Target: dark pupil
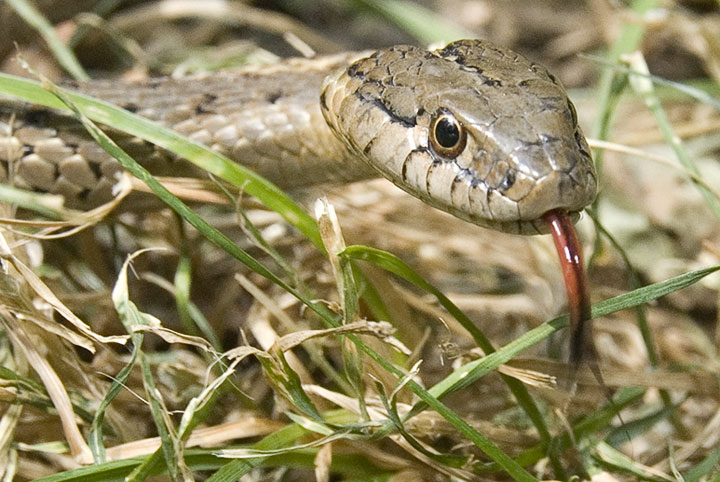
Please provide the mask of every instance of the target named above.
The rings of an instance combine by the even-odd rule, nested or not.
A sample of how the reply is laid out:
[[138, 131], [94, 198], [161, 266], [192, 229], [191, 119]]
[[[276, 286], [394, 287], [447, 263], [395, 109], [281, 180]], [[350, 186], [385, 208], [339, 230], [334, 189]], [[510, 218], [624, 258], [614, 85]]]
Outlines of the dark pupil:
[[447, 118], [443, 118], [438, 121], [435, 130], [435, 135], [438, 142], [443, 148], [452, 148], [459, 142], [460, 134], [458, 127], [456, 123]]

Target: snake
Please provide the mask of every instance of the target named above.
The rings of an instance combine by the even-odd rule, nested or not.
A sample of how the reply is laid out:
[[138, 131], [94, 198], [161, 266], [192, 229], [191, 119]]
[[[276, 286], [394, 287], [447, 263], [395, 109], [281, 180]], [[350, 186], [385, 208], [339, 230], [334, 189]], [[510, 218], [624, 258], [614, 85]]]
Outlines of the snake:
[[[515, 52], [480, 39], [459, 40], [433, 51], [405, 44], [372, 52], [346, 53], [323, 57], [286, 59], [278, 64], [176, 78], [153, 78], [137, 82], [104, 80], [72, 85], [74, 90], [109, 102], [160, 123], [247, 166], [281, 187], [291, 189], [319, 183], [342, 183], [382, 176], [426, 203], [479, 226], [515, 234], [553, 234], [563, 267], [574, 331], [572, 357], [579, 360], [582, 326], [589, 312], [580, 251], [572, 224], [597, 195], [597, 177], [588, 144], [578, 123], [576, 110], [559, 80], [544, 67]], [[69, 207], [87, 209], [109, 200], [120, 165], [92, 141], [77, 119], [65, 113], [0, 96], [0, 180], [31, 190], [61, 194]], [[146, 142], [118, 133], [112, 137], [156, 175], [201, 175], [194, 166]]]

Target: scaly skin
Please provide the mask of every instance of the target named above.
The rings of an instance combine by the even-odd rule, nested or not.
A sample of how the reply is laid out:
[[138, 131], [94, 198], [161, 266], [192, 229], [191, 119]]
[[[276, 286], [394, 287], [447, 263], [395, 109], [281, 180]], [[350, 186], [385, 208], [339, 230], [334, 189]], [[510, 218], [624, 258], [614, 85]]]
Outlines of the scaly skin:
[[[141, 83], [95, 82], [75, 87], [81, 92], [117, 104], [170, 127], [250, 167], [284, 188], [326, 182], [349, 182], [379, 174], [429, 204], [475, 224], [507, 232], [525, 234], [547, 233], [560, 218], [564, 233], [551, 229], [562, 250], [576, 214], [593, 200], [597, 191], [596, 175], [587, 144], [577, 123], [576, 113], [562, 86], [546, 69], [513, 52], [479, 40], [463, 40], [434, 51], [408, 46], [391, 47], [371, 54], [351, 53], [316, 59], [290, 59], [279, 65], [177, 79], [152, 79]], [[13, 182], [23, 187], [63, 194], [69, 207], [88, 208], [108, 200], [118, 164], [96, 146], [73, 118], [66, 115], [0, 98], [0, 160], [6, 171], [11, 165]], [[143, 142], [117, 134], [121, 145], [158, 175], [193, 175], [193, 167]], [[582, 325], [589, 314], [581, 263], [564, 271], [569, 292], [578, 299], [570, 299], [576, 332], [573, 339], [582, 340]]]
[[[161, 78], [138, 83], [105, 81], [76, 86], [79, 91], [125, 107], [202, 142], [248, 166], [284, 188], [326, 182], [347, 182], [380, 174], [427, 203], [476, 224], [508, 232], [531, 234], [549, 231], [541, 217], [553, 208], [577, 213], [593, 200], [596, 193], [595, 173], [588, 148], [563, 87], [544, 68], [508, 50], [477, 40], [457, 42], [434, 52], [407, 46], [387, 48], [347, 66], [361, 54], [347, 54], [317, 59], [292, 59], [281, 65], [178, 79]], [[70, 116], [0, 98], [0, 160], [6, 166], [11, 161], [18, 185], [65, 195], [69, 206], [85, 209], [106, 200], [118, 165], [96, 146]], [[467, 147], [452, 160], [435, 154], [429, 145], [429, 125], [438, 111], [452, 112], [467, 133]], [[161, 175], [190, 175], [193, 168], [135, 139], [125, 139], [120, 143]]]

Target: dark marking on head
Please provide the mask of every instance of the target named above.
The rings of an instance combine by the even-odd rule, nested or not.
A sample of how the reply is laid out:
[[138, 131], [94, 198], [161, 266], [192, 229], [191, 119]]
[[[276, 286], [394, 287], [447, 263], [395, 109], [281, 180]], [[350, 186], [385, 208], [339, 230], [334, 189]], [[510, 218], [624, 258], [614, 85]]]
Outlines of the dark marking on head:
[[458, 44], [459, 43], [455, 42], [448, 45], [439, 52], [441, 57], [451, 57], [451, 56], [460, 58], [462, 56], [458, 48]]
[[417, 115], [410, 116], [399, 116], [384, 104], [381, 99], [375, 98], [368, 98], [364, 96], [359, 92], [355, 92], [355, 96], [362, 100], [366, 102], [371, 102], [387, 114], [391, 122], [394, 122], [402, 124], [405, 127], [411, 128], [417, 126]]
[[347, 72], [350, 77], [355, 78], [363, 78], [366, 76], [366, 72], [362, 70], [360, 70], [360, 61], [354, 63], [348, 68]]
[[484, 49], [477, 44], [469, 45], [472, 41], [459, 40], [448, 45], [437, 53], [442, 57], [449, 60], [453, 60], [462, 67], [471, 70], [477, 71], [481, 70], [473, 66], [468, 65], [468, 58], [467, 54], [469, 49], [473, 48], [472, 56], [481, 56]]
[[587, 142], [584, 137], [579, 130], [576, 129], [574, 135], [578, 148], [579, 152], [588, 158], [591, 158], [591, 153], [587, 149]]
[[419, 146], [408, 153], [404, 159], [402, 163], [402, 168], [401, 175], [403, 180], [407, 182], [407, 171], [408, 161], [414, 154], [419, 153], [429, 153], [428, 149], [423, 146]]
[[271, 104], [275, 104], [276, 101], [282, 97], [282, 93], [278, 91], [277, 91], [269, 93], [266, 98], [267, 102]]
[[553, 110], [566, 101], [565, 97], [557, 96], [547, 96], [543, 97], [538, 97], [541, 103], [541, 110]]
[[511, 188], [514, 184], [516, 180], [516, 174], [514, 170], [509, 170], [497, 188], [501, 191], [505, 191]]
[[[458, 41], [447, 46], [439, 52], [440, 57], [457, 64], [460, 69], [467, 72], [476, 74], [481, 80], [483, 84], [492, 87], [502, 87], [502, 81], [487, 75], [485, 69], [481, 68], [477, 63], [478, 58], [482, 56], [482, 50], [479, 50], [477, 45], [470, 46], [464, 41]], [[469, 48], [474, 47], [474, 50], [468, 58]]]
[[407, 167], [409, 158], [417, 151], [415, 150], [411, 150], [406, 156], [402, 163], [402, 165], [401, 176], [403, 180], [407, 180]]
[[[466, 168], [458, 168], [458, 170], [453, 180], [453, 183], [456, 183], [461, 182], [468, 179], [472, 179], [472, 174], [470, 170]], [[454, 164], [457, 166], [457, 163]]]

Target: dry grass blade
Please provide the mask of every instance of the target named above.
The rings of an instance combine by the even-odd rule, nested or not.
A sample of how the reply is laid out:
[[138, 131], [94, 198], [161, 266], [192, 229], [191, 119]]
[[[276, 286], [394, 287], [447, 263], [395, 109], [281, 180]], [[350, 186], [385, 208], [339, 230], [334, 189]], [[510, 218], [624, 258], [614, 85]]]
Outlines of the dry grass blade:
[[[127, 343], [129, 337], [124, 335], [116, 336], [102, 336], [96, 333], [70, 310], [36, 274], [11, 252], [4, 237], [0, 235], [0, 249], [3, 253], [3, 258], [16, 269], [20, 277], [34, 293], [50, 307], [62, 316], [84, 335], [84, 338], [58, 325], [52, 328], [50, 324], [43, 324], [46, 328], [50, 328], [57, 334], [82, 347], [91, 352], [96, 350], [91, 342], [123, 344]], [[28, 320], [41, 322], [42, 318], [29, 317]]]
[[[491, 2], [438, 0], [421, 9], [406, 1], [275, 2], [273, 11], [229, 1], [101, 2], [106, 11], [72, 19], [63, 14], [83, 2], [43, 1], [55, 33], [69, 39], [83, 64], [107, 77], [179, 74], [257, 61], [256, 74], [285, 55], [374, 48], [466, 32], [511, 48], [548, 67], [569, 90], [584, 132], [592, 123], [600, 189], [598, 204], [576, 225], [585, 247], [595, 317], [593, 329], [604, 386], [586, 369], [570, 373], [563, 361], [564, 296], [552, 245], [541, 237], [521, 238], [475, 229], [425, 206], [380, 180], [285, 194], [207, 148], [144, 121], [141, 102], [126, 104], [137, 116], [76, 95], [65, 104], [33, 82], [0, 75], [1, 94], [36, 104], [30, 117], [40, 126], [45, 109], [76, 108], [109, 128], [106, 133], [121, 146], [125, 131], [144, 171], [116, 152], [144, 182], [125, 176], [113, 202], [84, 214], [63, 207], [58, 196], [31, 192], [17, 181], [13, 163], [0, 165], [3, 234], [0, 320], [0, 471], [4, 481], [79, 482], [168, 479], [219, 482], [262, 479], [323, 480], [569, 480], [577, 478], [703, 482], [718, 480], [720, 390], [716, 341], [719, 280], [720, 226], [700, 193], [719, 198], [717, 38], [720, 27], [716, 0], [599, 2]], [[223, 181], [154, 176], [156, 163], [176, 155], [210, 168]], [[628, 95], [630, 68], [616, 65], [623, 53], [640, 50], [653, 75], [631, 74], [664, 114], [654, 118], [639, 96]], [[0, 98], [0, 137], [26, 123], [22, 113], [5, 111]], [[52, 60], [36, 52], [41, 40], [20, 46], [23, 56], [42, 73]], [[158, 245], [169, 249], [135, 258], [136, 280], [123, 264], [129, 254]], [[7, 51], [18, 27], [9, 24], [0, 38], [0, 51]], [[696, 168], [674, 161], [679, 139]], [[608, 61], [588, 60], [583, 51], [603, 52]], [[311, 215], [314, 199], [328, 197], [317, 205], [320, 230]], [[172, 164], [163, 175], [191, 175]], [[101, 144], [108, 140], [80, 115]], [[298, 149], [312, 149], [315, 139], [303, 138]], [[579, 383], [571, 394], [561, 388], [570, 379]], [[159, 208], [155, 192], [176, 211]], [[176, 152], [160, 152], [135, 136]], [[67, 452], [89, 465], [77, 469]], [[118, 344], [130, 336], [132, 352]], [[115, 285], [115, 310], [107, 292]], [[13, 58], [0, 65], [11, 70]]]
[[248, 27], [281, 34], [290, 33], [297, 36], [317, 50], [324, 52], [333, 52], [338, 50], [339, 46], [334, 42], [321, 35], [290, 17], [277, 12], [254, 8], [242, 2], [234, 1], [229, 2], [221, 0], [206, 0], [201, 3], [190, 0], [164, 0], [155, 5], [138, 7], [116, 17], [113, 23], [114, 28], [124, 30], [131, 26], [136, 27], [138, 22], [147, 23], [157, 22], [161, 18], [165, 20], [201, 18], [219, 20], [223, 22], [231, 22], [244, 27]]
[[77, 461], [90, 460], [90, 450], [77, 424], [73, 407], [62, 381], [44, 355], [36, 349], [38, 345], [29, 337], [27, 328], [19, 326], [17, 318], [5, 309], [0, 309], [0, 323], [15, 346], [19, 348], [41, 380], [58, 413], [71, 454]]
[[350, 334], [369, 335], [376, 337], [391, 345], [400, 352], [409, 355], [410, 351], [400, 342], [392, 336], [394, 329], [390, 323], [384, 322], [378, 322], [358, 321], [358, 322], [346, 324], [340, 327], [323, 330], [310, 330], [297, 332], [286, 335], [278, 340], [279, 348], [284, 351], [294, 348], [313, 338]]
[[[634, 372], [609, 366], [598, 366], [602, 374], [603, 382], [609, 387], [624, 387], [628, 386], [654, 388], [684, 392], [713, 397], [720, 397], [720, 384], [716, 378], [713, 370], [674, 371], [658, 369], [654, 370], [650, 378], [645, 371]], [[569, 386], [570, 379], [575, 379], [580, 386], [579, 390], [586, 388], [603, 388], [589, 367], [584, 367], [577, 373], [572, 373], [568, 371], [566, 364], [550, 360], [538, 359], [516, 358], [508, 362], [507, 366], [522, 373], [537, 373], [541, 379], [548, 377], [553, 379], [552, 385], [563, 386]], [[523, 381], [531, 383], [528, 379]]]
[[0, 194], [3, 194], [1, 199], [11, 205], [28, 209], [50, 218], [59, 221], [28, 220], [6, 217], [0, 219], [0, 224], [10, 227], [32, 227], [41, 229], [40, 233], [29, 233], [25, 231], [15, 231], [19, 238], [25, 237], [37, 239], [54, 239], [69, 237], [101, 222], [118, 207], [125, 197], [130, 194], [133, 189], [131, 178], [127, 173], [122, 173], [117, 179], [114, 189], [115, 194], [112, 200], [88, 211], [78, 211], [62, 207], [62, 196], [42, 194], [20, 190], [10, 186], [0, 185]]
[[[259, 419], [255, 417], [246, 417], [239, 421], [225, 423], [215, 426], [200, 428], [193, 431], [186, 441], [186, 447], [205, 446], [209, 447], [221, 445], [232, 440], [248, 439], [272, 433], [286, 425], [275, 421], [266, 419]], [[126, 459], [154, 453], [160, 446], [160, 437], [139, 440], [112, 447], [107, 450], [107, 457], [109, 461]]]

